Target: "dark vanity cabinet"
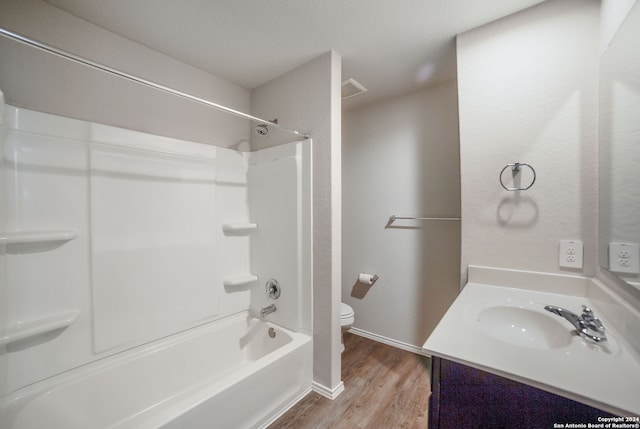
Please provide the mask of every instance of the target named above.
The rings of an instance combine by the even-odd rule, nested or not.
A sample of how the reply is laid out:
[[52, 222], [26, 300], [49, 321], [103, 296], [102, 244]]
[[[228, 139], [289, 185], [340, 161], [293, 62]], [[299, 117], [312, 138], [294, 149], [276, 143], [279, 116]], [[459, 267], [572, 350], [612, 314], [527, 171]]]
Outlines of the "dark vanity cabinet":
[[604, 417], [614, 417], [608, 413], [569, 399], [527, 385], [444, 359], [433, 357], [431, 384], [432, 393], [429, 406], [429, 429], [508, 428], [554, 428], [587, 427], [589, 423], [599, 425]]

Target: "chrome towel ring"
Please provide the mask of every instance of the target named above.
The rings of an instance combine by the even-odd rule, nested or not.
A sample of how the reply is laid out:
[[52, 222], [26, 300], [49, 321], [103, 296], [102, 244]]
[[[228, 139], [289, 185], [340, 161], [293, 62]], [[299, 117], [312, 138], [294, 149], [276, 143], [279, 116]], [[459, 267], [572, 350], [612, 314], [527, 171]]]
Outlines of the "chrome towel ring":
[[[510, 191], [522, 191], [530, 189], [536, 181], [536, 173], [534, 169], [530, 164], [524, 163], [520, 163], [516, 162], [516, 163], [507, 164], [501, 171], [499, 175], [499, 180], [501, 185], [505, 190]], [[528, 167], [531, 171], [533, 175], [533, 179], [529, 185], [525, 187], [507, 187], [504, 183], [502, 177], [504, 172], [507, 168], [511, 167], [511, 171], [514, 176], [520, 172], [522, 166]]]

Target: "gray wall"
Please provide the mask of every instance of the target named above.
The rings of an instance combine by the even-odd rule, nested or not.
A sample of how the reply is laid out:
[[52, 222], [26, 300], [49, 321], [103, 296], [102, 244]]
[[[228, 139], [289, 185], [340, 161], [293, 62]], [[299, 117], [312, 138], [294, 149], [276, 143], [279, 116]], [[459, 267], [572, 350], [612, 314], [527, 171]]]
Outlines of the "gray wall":
[[[246, 120], [232, 117], [225, 113], [106, 74], [4, 38], [0, 36], [0, 89], [4, 92], [6, 103], [39, 111], [177, 138], [227, 147], [249, 139], [249, 124]], [[3, 0], [0, 4], [0, 26], [36, 39], [78, 55], [143, 78], [246, 112], [250, 111], [250, 91], [244, 88], [112, 33], [39, 0]]]
[[[460, 223], [456, 222], [398, 220], [387, 228], [388, 216], [459, 216], [460, 199], [457, 94], [455, 81], [344, 112], [343, 124], [343, 248], [342, 297], [355, 311], [355, 328], [376, 339], [411, 350], [419, 349], [457, 294], [459, 287]], [[380, 279], [370, 287], [357, 282], [359, 272], [378, 274]]]
[[[458, 36], [457, 44], [462, 188], [462, 281], [468, 264], [555, 273], [594, 275], [596, 263], [596, 228], [598, 72], [599, 20], [600, 3], [596, 1], [563, 0], [545, 3]], [[498, 176], [504, 165], [515, 162], [530, 163], [538, 173], [534, 187], [526, 191], [507, 192], [499, 185]], [[559, 268], [559, 240], [581, 240], [584, 244], [584, 269]]]
[[[313, 312], [314, 350], [314, 378], [315, 388], [326, 396], [333, 397], [342, 391], [341, 377], [339, 308], [341, 260], [341, 171], [341, 126], [340, 103], [341, 55], [331, 51], [293, 70], [252, 91], [252, 114], [269, 119], [278, 118], [279, 124], [310, 133], [313, 142]], [[253, 138], [252, 145], [253, 150], [278, 144], [284, 136], [280, 133], [275, 132], [267, 139]]]

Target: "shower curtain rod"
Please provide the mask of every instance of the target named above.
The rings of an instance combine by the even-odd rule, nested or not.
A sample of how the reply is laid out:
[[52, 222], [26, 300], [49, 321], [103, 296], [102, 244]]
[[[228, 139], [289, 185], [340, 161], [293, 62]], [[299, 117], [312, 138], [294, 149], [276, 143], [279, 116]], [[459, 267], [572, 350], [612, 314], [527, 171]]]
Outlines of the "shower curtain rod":
[[50, 53], [72, 61], [143, 85], [192, 101], [209, 106], [233, 115], [261, 123], [280, 130], [308, 139], [310, 134], [288, 129], [273, 122], [212, 102], [208, 100], [185, 93], [136, 76], [93, 61], [87, 59], [55, 47], [0, 27], [0, 35], [5, 37]]

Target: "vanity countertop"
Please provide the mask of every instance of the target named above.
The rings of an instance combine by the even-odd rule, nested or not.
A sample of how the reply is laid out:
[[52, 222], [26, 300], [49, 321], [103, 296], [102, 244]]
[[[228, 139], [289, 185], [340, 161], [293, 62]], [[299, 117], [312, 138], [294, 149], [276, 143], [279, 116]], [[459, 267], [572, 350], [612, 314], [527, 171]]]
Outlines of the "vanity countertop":
[[[603, 291], [591, 279], [578, 277], [469, 266], [469, 281], [423, 346], [426, 353], [470, 366], [527, 384], [621, 416], [640, 416], [640, 358], [632, 345], [625, 340], [600, 310], [611, 306], [611, 296], [601, 302]], [[544, 310], [545, 305], [559, 306], [578, 314], [582, 312], [582, 305], [590, 306], [606, 328], [608, 341], [598, 345], [588, 342], [576, 334], [573, 326], [563, 318]], [[624, 312], [634, 313], [632, 309], [624, 308]]]

